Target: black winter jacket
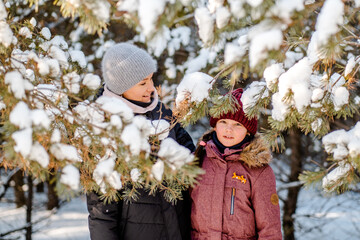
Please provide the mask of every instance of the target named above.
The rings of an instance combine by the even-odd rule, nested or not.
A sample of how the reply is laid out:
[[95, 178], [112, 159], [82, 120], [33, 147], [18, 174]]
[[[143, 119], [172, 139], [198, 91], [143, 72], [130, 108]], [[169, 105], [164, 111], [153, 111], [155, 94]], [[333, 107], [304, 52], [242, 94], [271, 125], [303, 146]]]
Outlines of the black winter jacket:
[[[162, 191], [150, 196], [144, 189], [139, 189], [139, 199], [130, 203], [124, 201], [114, 202], [110, 204], [104, 204], [98, 197], [97, 193], [91, 193], [87, 194], [87, 205], [89, 213], [89, 223], [90, 235], [92, 240], [186, 240], [190, 239], [190, 228], [191, 222], [190, 217], [191, 203], [188, 191], [183, 192], [183, 200], [178, 200], [175, 206], [165, 200]], [[174, 128], [170, 131], [169, 136], [193, 152], [195, 147], [189, 134], [177, 123]], [[170, 121], [172, 115], [172, 111], [159, 102], [153, 110], [143, 114], [150, 120], [164, 119]]]

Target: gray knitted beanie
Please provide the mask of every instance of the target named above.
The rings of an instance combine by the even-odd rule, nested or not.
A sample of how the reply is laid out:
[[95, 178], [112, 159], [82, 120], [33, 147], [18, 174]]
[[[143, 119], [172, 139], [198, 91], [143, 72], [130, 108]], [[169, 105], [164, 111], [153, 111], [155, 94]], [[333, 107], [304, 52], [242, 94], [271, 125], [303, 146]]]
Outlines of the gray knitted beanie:
[[118, 43], [107, 50], [102, 60], [102, 72], [106, 87], [112, 92], [118, 95], [120, 95], [141, 81], [149, 75], [157, 71], [156, 61], [144, 50], [134, 45], [126, 43]]

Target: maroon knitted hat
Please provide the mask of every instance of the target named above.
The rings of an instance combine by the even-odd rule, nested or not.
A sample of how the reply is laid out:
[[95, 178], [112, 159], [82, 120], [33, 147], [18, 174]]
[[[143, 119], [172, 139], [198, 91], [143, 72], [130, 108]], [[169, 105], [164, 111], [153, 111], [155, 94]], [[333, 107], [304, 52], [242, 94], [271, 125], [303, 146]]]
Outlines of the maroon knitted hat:
[[223, 119], [229, 119], [234, 120], [241, 123], [248, 131], [250, 134], [255, 135], [255, 134], [257, 130], [257, 120], [255, 117], [251, 119], [247, 118], [243, 110], [243, 105], [241, 101], [241, 97], [243, 92], [243, 88], [238, 88], [231, 93], [235, 98], [238, 102], [240, 107], [239, 107], [234, 114], [230, 110], [227, 114], [222, 114], [219, 118], [215, 118], [211, 117], [210, 119], [210, 123], [211, 127], [215, 127], [218, 120]]

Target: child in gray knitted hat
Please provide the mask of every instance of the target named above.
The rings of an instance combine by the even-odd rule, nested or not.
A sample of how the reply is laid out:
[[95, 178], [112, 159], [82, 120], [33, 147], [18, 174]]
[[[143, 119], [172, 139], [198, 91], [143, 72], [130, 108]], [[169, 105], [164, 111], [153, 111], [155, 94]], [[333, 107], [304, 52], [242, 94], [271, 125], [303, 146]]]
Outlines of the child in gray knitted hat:
[[[173, 240], [181, 240], [190, 239], [190, 199], [188, 191], [183, 193], [183, 200], [180, 200], [174, 205], [166, 201], [161, 192], [151, 195], [143, 189], [139, 189], [138, 199], [130, 203], [122, 201], [106, 204], [101, 201], [96, 193], [91, 193], [87, 194], [87, 205], [89, 213], [89, 223], [90, 235], [92, 240], [116, 240], [120, 239], [127, 240], [158, 240], [162, 239]], [[171, 110], [167, 108], [158, 100], [158, 96], [152, 78], [153, 74], [157, 69], [155, 60], [144, 50], [134, 45], [126, 43], [119, 43], [108, 49], [103, 58], [102, 63], [103, 78], [105, 82], [103, 95], [111, 97], [119, 98], [132, 108], [135, 114], [141, 114], [151, 120], [156, 120], [163, 119], [170, 122], [173, 116]], [[194, 151], [195, 147], [189, 134], [178, 124], [169, 131], [169, 136], [192, 151]]]

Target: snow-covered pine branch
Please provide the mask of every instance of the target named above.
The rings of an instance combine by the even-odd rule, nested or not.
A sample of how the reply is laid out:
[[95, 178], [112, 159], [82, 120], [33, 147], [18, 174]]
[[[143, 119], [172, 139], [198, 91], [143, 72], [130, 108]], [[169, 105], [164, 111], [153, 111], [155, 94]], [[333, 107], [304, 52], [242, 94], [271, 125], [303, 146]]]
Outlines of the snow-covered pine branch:
[[[56, 170], [61, 194], [67, 191], [97, 191], [108, 200], [115, 200], [119, 197], [116, 190], [137, 187], [147, 187], [152, 186], [165, 191], [169, 201], [175, 201], [182, 196], [178, 189], [185, 189], [194, 183], [196, 177], [202, 172], [195, 165], [192, 154], [176, 144], [171, 148], [166, 144], [169, 130], [172, 126], [166, 121], [150, 121], [140, 116], [135, 116], [130, 108], [120, 100], [103, 96], [94, 101], [92, 100], [100, 86], [100, 77], [86, 71], [87, 61], [83, 52], [71, 48], [62, 36], [52, 36], [48, 28], [36, 29], [36, 19], [25, 23], [11, 22], [8, 28], [0, 29], [1, 37], [9, 28], [12, 34], [6, 34], [7, 38], [1, 40], [0, 48], [6, 53], [1, 61], [5, 64], [1, 67], [2, 77], [0, 88], [1, 121], [6, 129], [2, 138], [4, 157], [1, 164], [10, 168], [20, 168], [37, 178], [44, 180], [49, 176], [49, 168]], [[158, 160], [165, 163], [161, 172], [155, 171]], [[162, 183], [162, 179], [173, 183], [168, 185]], [[158, 144], [162, 139], [165, 144]], [[24, 26], [19, 29], [18, 24]]]

